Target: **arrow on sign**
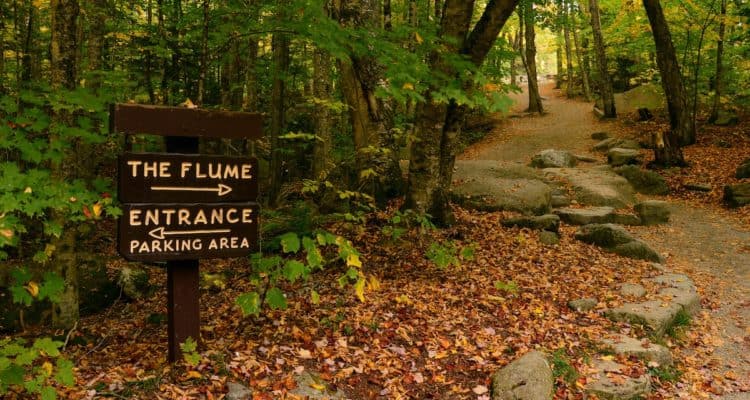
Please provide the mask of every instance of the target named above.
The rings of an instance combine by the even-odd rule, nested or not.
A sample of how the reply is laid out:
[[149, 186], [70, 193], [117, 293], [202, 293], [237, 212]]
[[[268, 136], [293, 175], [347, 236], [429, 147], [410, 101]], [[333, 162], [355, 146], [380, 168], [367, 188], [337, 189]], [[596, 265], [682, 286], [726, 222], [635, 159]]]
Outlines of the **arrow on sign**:
[[152, 186], [150, 190], [159, 191], [192, 191], [213, 192], [217, 192], [218, 196], [223, 196], [231, 192], [232, 188], [226, 185], [222, 184], [218, 184], [216, 188], [190, 187], [179, 187], [157, 186]]
[[163, 239], [167, 236], [178, 235], [191, 235], [212, 234], [225, 233], [229, 233], [232, 231], [229, 229], [203, 230], [181, 231], [165, 231], [165, 227], [160, 227], [150, 231], [149, 235], [157, 239]]

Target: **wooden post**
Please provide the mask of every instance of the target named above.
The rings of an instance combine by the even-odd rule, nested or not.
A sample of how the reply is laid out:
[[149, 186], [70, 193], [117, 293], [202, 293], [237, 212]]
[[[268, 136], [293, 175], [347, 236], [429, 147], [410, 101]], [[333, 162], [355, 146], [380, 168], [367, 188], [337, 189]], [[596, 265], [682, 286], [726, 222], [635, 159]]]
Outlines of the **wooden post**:
[[[179, 346], [191, 337], [196, 343], [200, 343], [199, 270], [199, 260], [179, 260], [167, 262], [167, 299], [168, 321], [168, 360], [173, 363], [182, 358], [182, 352]], [[166, 136], [165, 141], [167, 152], [172, 153], [192, 154], [199, 152], [199, 137]]]

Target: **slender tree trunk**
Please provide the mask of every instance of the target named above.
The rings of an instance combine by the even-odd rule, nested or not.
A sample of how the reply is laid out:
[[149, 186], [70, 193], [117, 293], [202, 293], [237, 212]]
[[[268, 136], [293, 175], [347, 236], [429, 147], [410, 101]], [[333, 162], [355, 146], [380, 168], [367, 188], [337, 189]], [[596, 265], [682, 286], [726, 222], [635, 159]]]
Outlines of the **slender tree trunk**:
[[510, 36], [510, 43], [513, 51], [510, 57], [509, 65], [510, 75], [510, 81], [511, 85], [516, 85], [517, 77], [516, 79], [517, 74], [516, 53], [518, 50], [518, 31], [516, 31], [514, 35]]
[[101, 72], [103, 60], [103, 51], [106, 33], [106, 2], [102, 0], [89, 0], [90, 34], [88, 42], [88, 69], [91, 74], [87, 85], [97, 92], [101, 85]]
[[591, 64], [589, 54], [589, 38], [584, 36], [582, 39], [582, 51], [583, 55], [582, 59], [583, 63], [582, 67], [585, 75], [589, 83], [589, 101], [593, 100], [593, 84], [591, 76]]
[[533, 0], [523, 0], [523, 15], [525, 34], [525, 55], [528, 83], [528, 93], [529, 101], [528, 112], [537, 112], [542, 115], [544, 111], [541, 98], [539, 91], [537, 78], [536, 59], [535, 30], [535, 12], [533, 6]]
[[[155, 104], [156, 101], [153, 83], [152, 73], [153, 65], [153, 55], [150, 49], [145, 49], [145, 77], [147, 90], [150, 104]], [[153, 45], [152, 28], [152, 20], [153, 16], [152, 5], [152, 0], [148, 0], [147, 5], [147, 16], [148, 36], [147, 40], [149, 45]]]
[[256, 72], [256, 66], [259, 47], [257, 38], [251, 36], [248, 41], [247, 59], [245, 69], [245, 96], [243, 102], [243, 109], [249, 111], [256, 111], [258, 108], [258, 93]]
[[209, 22], [209, 16], [210, 4], [209, 0], [203, 0], [202, 9], [203, 13], [203, 17], [201, 41], [200, 70], [199, 71], [198, 90], [196, 99], [196, 103], [199, 107], [203, 105], [205, 92], [205, 83], [207, 74], [208, 62], [208, 44]]
[[563, 1], [561, 5], [563, 10], [563, 27], [565, 50], [566, 65], [567, 75], [566, 96], [570, 98], [574, 97], [574, 81], [572, 55], [572, 49], [570, 37], [570, 14], [568, 8], [567, 2]]
[[[657, 52], [657, 64], [659, 68], [663, 87], [666, 95], [671, 128], [670, 135], [674, 136], [675, 140], [667, 140], [664, 142], [668, 144], [678, 143], [683, 146], [695, 143], [695, 124], [688, 108], [687, 97], [671, 36], [662, 8], [658, 0], [642, 0], [649, 19]], [[678, 160], [663, 160], [667, 164], [676, 164]]]
[[441, 19], [442, 15], [441, 0], [434, 0], [434, 15], [437, 21], [439, 22]]
[[322, 179], [327, 175], [332, 145], [332, 136], [333, 124], [331, 112], [326, 102], [330, 100], [332, 95], [331, 62], [329, 55], [320, 49], [316, 48], [313, 54], [313, 72], [314, 76], [313, 87], [314, 96], [317, 100], [315, 108], [315, 130], [317, 138], [314, 145], [313, 152], [313, 160], [312, 167], [313, 179]]
[[715, 90], [711, 112], [709, 119], [711, 123], [715, 122], [718, 118], [721, 105], [721, 98], [723, 87], [723, 63], [724, 39], [726, 24], [727, 0], [721, 0], [720, 22], [718, 35], [716, 59], [716, 65], [714, 85]]
[[279, 142], [279, 138], [283, 133], [285, 126], [285, 107], [286, 87], [285, 80], [289, 67], [290, 62], [289, 47], [289, 38], [287, 34], [283, 33], [273, 33], [272, 45], [274, 68], [274, 72], [271, 96], [271, 121], [270, 132], [271, 160], [269, 176], [270, 177], [269, 192], [269, 204], [273, 206], [277, 205], [278, 199], [280, 192], [282, 180], [282, 166], [281, 151]]
[[[51, 24], [50, 55], [50, 75], [52, 88], [56, 90], [73, 90], [77, 85], [76, 57], [78, 44], [76, 35], [80, 8], [77, 0], [51, 0], [50, 5]], [[52, 217], [63, 229], [63, 233], [51, 242], [55, 249], [52, 261], [52, 270], [65, 281], [63, 292], [57, 302], [53, 304], [52, 317], [54, 326], [68, 329], [72, 327], [78, 319], [79, 315], [76, 237], [76, 229], [66, 220], [66, 216], [62, 212], [56, 211]], [[70, 165], [64, 161], [51, 167], [53, 179], [62, 182], [67, 181], [70, 170]], [[67, 111], [61, 110], [53, 116], [56, 124], [65, 125], [72, 123], [73, 116]], [[51, 133], [49, 138], [51, 146], [59, 146], [58, 142], [64, 140], [56, 133]]]
[[564, 72], [563, 59], [563, 53], [561, 45], [559, 35], [557, 39], [556, 54], [556, 70], [555, 89], [562, 89], [562, 77]]
[[581, 48], [579, 40], [579, 35], [577, 31], [577, 24], [574, 23], [573, 26], [572, 31], [577, 61], [583, 85], [585, 99], [590, 101], [591, 97], [591, 91], [589, 74], [583, 59], [583, 54], [585, 50]]
[[383, 3], [383, 13], [384, 25], [383, 25], [385, 30], [392, 30], [392, 19], [391, 0], [384, 0]]
[[[4, 95], [6, 92], [6, 87], [5, 83], [6, 79], [5, 72], [5, 33], [5, 19], [0, 17], [0, 95]], [[5, 16], [7, 11], [5, 6], [0, 6], [0, 10]]]
[[21, 80], [25, 85], [32, 81], [35, 76], [35, 72], [37, 69], [35, 66], [38, 61], [36, 55], [36, 33], [38, 29], [38, 25], [37, 21], [38, 15], [36, 7], [30, 2], [29, 4], [22, 55], [21, 76]]
[[616, 111], [614, 99], [614, 93], [612, 87], [612, 80], [609, 73], [604, 41], [601, 30], [600, 11], [598, 4], [598, 0], [589, 0], [591, 19], [591, 23], [593, 34], [596, 59], [599, 80], [598, 84], [602, 99], [604, 115], [607, 118], [616, 118]]

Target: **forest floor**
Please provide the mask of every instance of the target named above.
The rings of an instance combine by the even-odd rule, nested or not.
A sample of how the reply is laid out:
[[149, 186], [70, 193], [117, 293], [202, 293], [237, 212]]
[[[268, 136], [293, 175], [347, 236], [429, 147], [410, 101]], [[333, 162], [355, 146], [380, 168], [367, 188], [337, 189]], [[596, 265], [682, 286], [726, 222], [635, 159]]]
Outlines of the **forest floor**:
[[[283, 286], [290, 307], [285, 310], [265, 310], [259, 317], [243, 317], [234, 302], [239, 295], [255, 288], [247, 278], [248, 260], [202, 261], [201, 271], [222, 276], [226, 287], [203, 285], [201, 292], [202, 359], [197, 366], [166, 363], [166, 273], [161, 268], [149, 268], [150, 281], [157, 290], [141, 299], [120, 299], [105, 312], [83, 318], [69, 337], [66, 353], [76, 364], [77, 387], [59, 389], [65, 398], [220, 399], [226, 395], [228, 383], [236, 382], [250, 389], [254, 400], [305, 398], [303, 389], [350, 399], [459, 399], [488, 400], [491, 374], [534, 348], [554, 356], [557, 399], [583, 399], [588, 359], [597, 351], [597, 340], [613, 332], [638, 330], [625, 324], [613, 324], [601, 312], [629, 300], [618, 291], [622, 282], [641, 283], [650, 291], [654, 290], [643, 278], [661, 274], [650, 263], [624, 258], [573, 239], [574, 227], [562, 226], [559, 245], [543, 246], [536, 231], [502, 227], [500, 222], [514, 213], [469, 211], [456, 207], [457, 224], [449, 229], [420, 232], [414, 229], [395, 239], [384, 232], [397, 205], [369, 216], [366, 224], [336, 223], [327, 228], [351, 240], [360, 252], [364, 273], [377, 279], [378, 285], [369, 285], [364, 302], [358, 299], [351, 286], [341, 288], [337, 282], [346, 269], [335, 263], [306, 280]], [[672, 224], [632, 230], [668, 256], [667, 268], [687, 272], [698, 285], [704, 311], [694, 318], [689, 329], [664, 341], [677, 360], [680, 377], [654, 377], [651, 399], [683, 398], [696, 399], [732, 392], [747, 396], [750, 335], [747, 289], [749, 258], [748, 207], [735, 212], [721, 208], [716, 192], [698, 196], [675, 189]], [[463, 158], [528, 162], [532, 154], [549, 147], [590, 154], [592, 131], [631, 135], [642, 125], [595, 119], [589, 103], [566, 99], [545, 83], [543, 93], [549, 113], [543, 116], [524, 115], [523, 94], [514, 95], [519, 101], [509, 118], [498, 117], [496, 128], [485, 139], [467, 149]], [[725, 136], [735, 146], [718, 150], [705, 142], [687, 155], [697, 158], [708, 152], [713, 160], [735, 162], [750, 146], [743, 136]], [[440, 269], [425, 255], [432, 243], [475, 248], [474, 255]], [[705, 179], [717, 184], [731, 179], [698, 162], [686, 172], [673, 172], [668, 182], [676, 188], [697, 169], [705, 172]], [[117, 257], [109, 235], [97, 245], [114, 260], [108, 266], [115, 275], [126, 263]], [[579, 313], [567, 307], [570, 300], [590, 297], [600, 300], [593, 312]], [[639, 374], [647, 368], [633, 359], [617, 359]], [[311, 383], [299, 379], [310, 372], [320, 379]], [[310, 297], [311, 288], [319, 294], [319, 299]]]

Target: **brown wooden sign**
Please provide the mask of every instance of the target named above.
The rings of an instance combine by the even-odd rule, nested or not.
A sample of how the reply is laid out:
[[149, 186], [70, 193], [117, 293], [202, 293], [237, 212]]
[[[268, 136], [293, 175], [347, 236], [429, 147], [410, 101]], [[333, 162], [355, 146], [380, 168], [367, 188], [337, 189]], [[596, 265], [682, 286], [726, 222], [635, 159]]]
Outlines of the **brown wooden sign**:
[[239, 202], [254, 201], [258, 195], [257, 162], [255, 158], [159, 153], [124, 153], [119, 158], [119, 169], [118, 190], [120, 201], [127, 203], [188, 203]]
[[256, 203], [241, 203], [191, 204], [123, 204], [123, 213], [118, 222], [119, 253], [125, 258], [132, 261], [151, 261], [243, 257], [257, 251], [259, 208]]
[[114, 104], [110, 114], [110, 129], [115, 132], [129, 134], [157, 134], [163, 136], [177, 136], [240, 139], [258, 139], [262, 137], [262, 115], [256, 113], [234, 112], [195, 109], [180, 107], [171, 107], [135, 104]]

